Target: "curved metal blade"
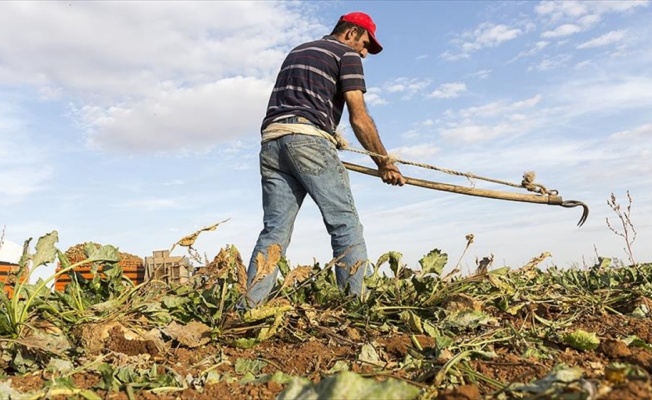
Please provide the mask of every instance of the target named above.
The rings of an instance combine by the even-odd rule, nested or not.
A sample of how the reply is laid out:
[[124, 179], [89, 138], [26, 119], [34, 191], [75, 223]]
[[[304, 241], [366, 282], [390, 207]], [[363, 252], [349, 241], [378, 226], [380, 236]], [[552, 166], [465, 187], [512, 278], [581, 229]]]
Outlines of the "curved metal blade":
[[583, 213], [577, 225], [579, 227], [581, 227], [587, 219], [589, 214], [589, 206], [584, 203], [580, 201], [572, 200], [566, 200], [568, 201], [563, 201], [561, 204], [562, 207], [570, 208], [580, 206], [584, 207], [583, 208]]

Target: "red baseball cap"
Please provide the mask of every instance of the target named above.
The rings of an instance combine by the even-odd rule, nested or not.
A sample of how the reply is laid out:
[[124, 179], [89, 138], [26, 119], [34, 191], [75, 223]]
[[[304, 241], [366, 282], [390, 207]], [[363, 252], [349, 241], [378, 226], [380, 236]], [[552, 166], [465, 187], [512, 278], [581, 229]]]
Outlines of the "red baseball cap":
[[383, 50], [383, 48], [376, 38], [375, 34], [376, 32], [376, 26], [370, 16], [364, 13], [360, 12], [352, 12], [347, 14], [340, 17], [340, 21], [343, 21], [355, 24], [367, 30], [370, 40], [370, 45], [368, 51], [371, 54], [377, 54]]

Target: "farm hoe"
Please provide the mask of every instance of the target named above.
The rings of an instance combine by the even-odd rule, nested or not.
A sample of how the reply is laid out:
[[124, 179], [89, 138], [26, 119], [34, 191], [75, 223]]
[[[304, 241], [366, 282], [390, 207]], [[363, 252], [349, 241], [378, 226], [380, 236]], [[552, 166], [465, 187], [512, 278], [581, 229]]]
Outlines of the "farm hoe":
[[[570, 208], [579, 206], [583, 207], [583, 213], [577, 225], [582, 226], [588, 217], [589, 209], [587, 205], [581, 201], [571, 200], [564, 201], [561, 196], [557, 195], [557, 191], [548, 191], [548, 193], [530, 194], [523, 194], [474, 188], [436, 182], [413, 178], [405, 177], [406, 183], [415, 186], [437, 190], [473, 196], [513, 201], [555, 205]], [[344, 166], [349, 170], [373, 176], [379, 177], [380, 175], [378, 170], [343, 161]], [[523, 187], [526, 187], [524, 182]]]

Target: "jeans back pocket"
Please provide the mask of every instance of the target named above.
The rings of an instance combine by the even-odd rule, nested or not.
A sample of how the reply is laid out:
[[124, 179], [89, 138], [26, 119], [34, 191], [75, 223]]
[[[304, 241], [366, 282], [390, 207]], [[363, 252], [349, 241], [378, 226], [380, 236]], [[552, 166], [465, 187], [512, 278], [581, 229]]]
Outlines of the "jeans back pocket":
[[308, 138], [306, 139], [297, 140], [287, 143], [288, 152], [293, 163], [299, 172], [312, 175], [320, 175], [328, 166], [328, 153], [330, 150], [324, 144], [322, 138]]

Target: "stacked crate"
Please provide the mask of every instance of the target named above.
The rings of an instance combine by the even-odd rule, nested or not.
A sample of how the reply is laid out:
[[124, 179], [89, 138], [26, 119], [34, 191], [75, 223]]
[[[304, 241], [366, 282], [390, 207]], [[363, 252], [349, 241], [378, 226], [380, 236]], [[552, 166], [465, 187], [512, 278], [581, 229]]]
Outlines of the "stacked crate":
[[[142, 258], [128, 253], [119, 252], [120, 258], [118, 265], [122, 268], [124, 276], [132, 281], [134, 285], [138, 285], [144, 281], [145, 271]], [[71, 264], [74, 264], [87, 259], [84, 249], [87, 244], [78, 244], [68, 249], [65, 254]], [[95, 276], [91, 270], [92, 263], [87, 263], [74, 268], [74, 272], [81, 275], [84, 279], [91, 280]], [[56, 277], [55, 284], [55, 290], [63, 291], [67, 285], [71, 282], [71, 275], [68, 273], [64, 273]], [[101, 277], [105, 276], [103, 272], [105, 265], [100, 265], [97, 270]], [[93, 243], [93, 245], [99, 248], [101, 245]], [[61, 270], [59, 265], [57, 271]]]
[[174, 283], [183, 283], [187, 282], [192, 274], [192, 267], [188, 258], [183, 256], [170, 256], [168, 250], [153, 251], [152, 257], [145, 257], [146, 278], [156, 280], [162, 281], [169, 284]]
[[14, 286], [18, 279], [22, 282], [25, 282], [27, 275], [27, 270], [19, 277], [16, 276], [19, 271], [19, 265], [7, 262], [0, 261], [0, 282], [4, 283], [4, 291], [10, 299], [13, 295], [14, 291], [13, 285]]

